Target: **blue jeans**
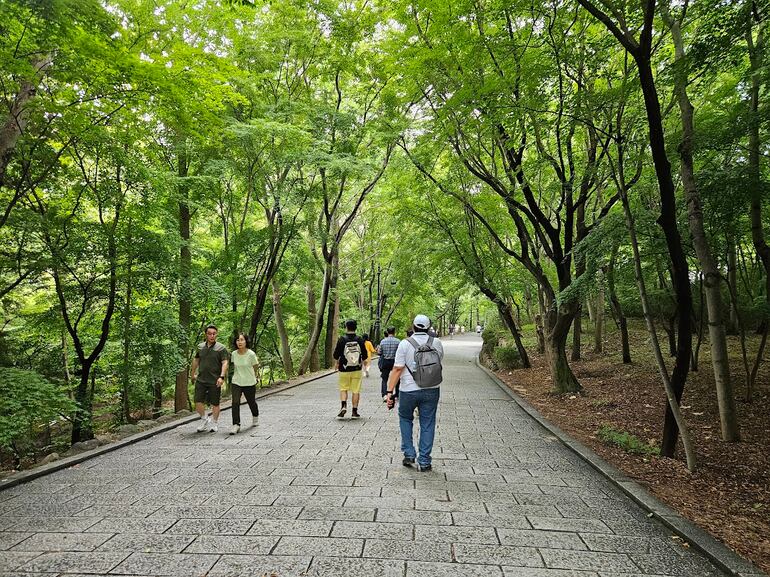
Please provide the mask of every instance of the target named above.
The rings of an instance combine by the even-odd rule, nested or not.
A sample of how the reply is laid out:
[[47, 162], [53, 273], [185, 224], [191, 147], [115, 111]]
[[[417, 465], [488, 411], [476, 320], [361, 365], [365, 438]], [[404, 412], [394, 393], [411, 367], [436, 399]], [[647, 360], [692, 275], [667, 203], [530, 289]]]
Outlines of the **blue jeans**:
[[[401, 437], [402, 442], [401, 447], [405, 457], [416, 459], [419, 465], [424, 466], [431, 464], [431, 454], [435, 435], [436, 415], [440, 394], [440, 388], [434, 388], [407, 392], [401, 391], [399, 397], [399, 405], [398, 409]], [[419, 409], [419, 422], [420, 426], [419, 445], [419, 458], [417, 456], [413, 442], [413, 424], [415, 408]]]

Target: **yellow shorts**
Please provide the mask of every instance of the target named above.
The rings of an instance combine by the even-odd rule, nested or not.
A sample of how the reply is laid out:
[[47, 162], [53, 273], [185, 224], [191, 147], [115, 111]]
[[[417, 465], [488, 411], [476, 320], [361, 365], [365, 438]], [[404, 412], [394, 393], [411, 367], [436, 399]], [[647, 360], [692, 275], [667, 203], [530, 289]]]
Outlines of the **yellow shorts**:
[[359, 394], [361, 390], [362, 377], [362, 373], [361, 369], [356, 371], [346, 372], [339, 372], [339, 387], [340, 391], [349, 391], [354, 394]]

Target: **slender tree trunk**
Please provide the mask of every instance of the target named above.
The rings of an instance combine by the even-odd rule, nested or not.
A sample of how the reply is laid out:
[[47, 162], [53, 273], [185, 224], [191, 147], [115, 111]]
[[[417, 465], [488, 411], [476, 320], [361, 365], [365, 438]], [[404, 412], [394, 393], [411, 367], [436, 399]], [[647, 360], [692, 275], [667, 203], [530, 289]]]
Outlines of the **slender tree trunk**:
[[[728, 283], [730, 291], [734, 291], [737, 297], [737, 265], [736, 242], [735, 238], [732, 234], [728, 234], [727, 239], [727, 245]], [[729, 321], [727, 327], [727, 334], [732, 335], [737, 335], [739, 331], [738, 305], [737, 298], [734, 299], [730, 298]]]
[[126, 293], [123, 317], [124, 324], [123, 347], [122, 386], [122, 412], [123, 422], [127, 423], [131, 422], [129, 391], [130, 387], [130, 346], [132, 339], [132, 285], [133, 281], [132, 274], [133, 255], [132, 240], [132, 220], [129, 218], [127, 225], [127, 241], [126, 282]]
[[594, 315], [595, 328], [594, 335], [594, 353], [603, 353], [604, 319], [604, 304], [605, 296], [603, 287], [600, 286], [595, 300]]
[[500, 300], [496, 300], [496, 304], [502, 320], [513, 337], [520, 357], [523, 368], [530, 368], [531, 364], [526, 349], [523, 344], [519, 328], [513, 317], [510, 306]]
[[[681, 160], [680, 171], [688, 208], [688, 220], [695, 250], [703, 272], [711, 355], [721, 422], [722, 439], [727, 442], [735, 442], [740, 440], [740, 435], [731, 379], [728, 352], [722, 310], [721, 282], [722, 276], [718, 268], [705, 232], [701, 198], [695, 181], [693, 153], [694, 129], [694, 110], [687, 92], [687, 83], [688, 75], [684, 45], [678, 21], [671, 17], [667, 4], [660, 2], [661, 13], [671, 31], [675, 49], [675, 60], [677, 68], [674, 75], [674, 82], [680, 110], [683, 134], [679, 149]], [[688, 309], [682, 309], [683, 313]]]
[[697, 459], [693, 443], [679, 405], [679, 400], [670, 379], [657, 336], [647, 296], [641, 264], [641, 260], [633, 217], [629, 206], [626, 192], [621, 190], [621, 196], [634, 254], [635, 274], [644, 315], [651, 341], [654, 354], [663, 383], [669, 407], [681, 436], [685, 450], [688, 470], [694, 471], [697, 465]]
[[[308, 302], [308, 339], [312, 338], [312, 334], [317, 314], [315, 291], [312, 280], [308, 284], [307, 290]], [[320, 360], [317, 347], [314, 347], [311, 352], [309, 364], [309, 371], [314, 372], [320, 370]]]
[[572, 347], [570, 360], [575, 361], [579, 361], [581, 358], [582, 314], [582, 305], [578, 305], [578, 311], [575, 316], [573, 323], [572, 338]]
[[71, 442], [73, 443], [90, 440], [94, 438], [92, 423], [92, 405], [90, 401], [89, 388], [89, 384], [92, 366], [92, 361], [85, 360], [81, 365], [81, 373], [79, 382], [75, 394], [75, 400], [78, 406], [75, 417], [72, 422]]
[[191, 217], [189, 203], [189, 190], [185, 180], [188, 174], [188, 164], [187, 153], [181, 149], [178, 156], [178, 175], [181, 181], [179, 187], [178, 219], [180, 239], [179, 284], [178, 318], [179, 322], [179, 353], [183, 361], [183, 365], [176, 375], [174, 412], [190, 408], [189, 391], [188, 386], [189, 380], [188, 363], [190, 359], [189, 340], [189, 335], [191, 319], [191, 268], [190, 231]]
[[323, 282], [320, 300], [317, 304], [316, 314], [314, 316], [312, 329], [308, 346], [300, 362], [298, 373], [300, 375], [304, 374], [308, 369], [311, 356], [318, 345], [320, 336], [324, 323], [326, 309], [329, 298], [329, 294], [333, 271], [333, 260], [331, 261], [325, 261]]
[[284, 371], [287, 377], [293, 376], [294, 371], [288, 336], [283, 317], [281, 303], [281, 293], [276, 279], [272, 279], [272, 295], [273, 309], [275, 321], [280, 343], [280, 350]]
[[632, 361], [631, 357], [627, 321], [615, 289], [614, 266], [619, 247], [616, 243], [612, 251], [609, 264], [606, 269], [606, 275], [610, 306], [617, 320], [621, 336], [622, 360], [624, 364], [630, 364]]
[[337, 322], [339, 306], [337, 290], [339, 260], [336, 251], [332, 263], [332, 273], [329, 293], [325, 340], [324, 353], [324, 366], [331, 369], [335, 363], [333, 357], [333, 353], [336, 342], [337, 328]]

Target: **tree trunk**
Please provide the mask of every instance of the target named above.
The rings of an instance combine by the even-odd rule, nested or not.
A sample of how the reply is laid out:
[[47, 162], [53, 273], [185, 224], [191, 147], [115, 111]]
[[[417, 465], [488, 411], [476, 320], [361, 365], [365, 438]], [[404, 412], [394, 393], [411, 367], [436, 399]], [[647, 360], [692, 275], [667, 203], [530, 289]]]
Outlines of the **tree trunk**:
[[127, 235], [126, 244], [128, 251], [126, 265], [126, 293], [123, 319], [124, 323], [123, 346], [122, 387], [122, 418], [124, 423], [131, 423], [131, 418], [129, 397], [130, 379], [130, 345], [132, 341], [132, 270], [133, 256], [132, 233], [132, 220], [129, 218], [127, 225]]
[[[689, 311], [693, 308], [688, 265], [684, 252], [677, 224], [676, 196], [671, 167], [666, 154], [666, 147], [660, 105], [649, 56], [636, 51], [634, 57], [638, 67], [648, 121], [650, 144], [658, 182], [661, 205], [661, 212], [657, 222], [663, 230], [673, 269], [672, 279], [679, 312], [677, 327], [676, 359], [671, 377], [671, 384], [677, 403], [681, 400], [689, 371], [692, 342], [692, 326]], [[669, 403], [667, 403], [664, 424], [662, 454], [670, 457], [674, 454], [678, 432], [676, 422]]]
[[617, 243], [613, 247], [609, 263], [606, 268], [605, 274], [607, 281], [607, 285], [609, 292], [609, 300], [611, 308], [617, 320], [621, 335], [622, 362], [629, 365], [632, 361], [630, 353], [630, 348], [627, 324], [627, 320], [623, 311], [615, 289], [614, 264], [617, 257], [619, 247]]
[[496, 300], [496, 304], [502, 320], [513, 337], [519, 354], [520, 356], [523, 368], [530, 368], [531, 364], [526, 349], [523, 344], [519, 328], [512, 315], [510, 306], [500, 300]]
[[339, 259], [336, 252], [332, 264], [332, 273], [327, 306], [328, 310], [327, 312], [324, 354], [324, 368], [332, 368], [334, 365], [333, 352], [336, 344], [338, 312], [339, 310], [339, 298], [337, 292]]
[[568, 304], [562, 303], [556, 311], [554, 302], [544, 317], [545, 356], [551, 373], [552, 387], [555, 393], [568, 393], [581, 391], [582, 387], [572, 371], [566, 356], [566, 345], [570, 327], [572, 323], [574, 314], [564, 310], [568, 308]]
[[605, 296], [603, 287], [600, 286], [596, 297], [594, 311], [595, 330], [594, 335], [594, 353], [603, 353], [603, 340], [604, 318], [604, 304]]
[[573, 321], [572, 340], [571, 361], [579, 361], [581, 358], [581, 350], [582, 318], [582, 305], [578, 305], [578, 310]]
[[91, 398], [89, 392], [89, 384], [93, 362], [86, 359], [81, 365], [81, 370], [80, 379], [75, 394], [75, 400], [78, 406], [72, 424], [71, 442], [73, 443], [90, 440], [94, 438], [92, 423], [92, 407]]
[[280, 352], [284, 371], [287, 377], [293, 376], [294, 371], [288, 336], [283, 317], [281, 303], [281, 293], [276, 279], [274, 278], [271, 283], [272, 287], [272, 295], [273, 309], [275, 321], [280, 343]]
[[[679, 400], [672, 385], [657, 335], [649, 305], [645, 286], [637, 237], [633, 217], [629, 205], [626, 190], [621, 190], [621, 198], [634, 254], [635, 274], [644, 316], [656, 361], [664, 385], [668, 406], [682, 439], [686, 455], [688, 470], [694, 471], [697, 465], [696, 455], [690, 434], [683, 416], [680, 411]], [[621, 184], [623, 181], [623, 177], [621, 172]]]
[[727, 245], [728, 283], [730, 291], [736, 295], [735, 299], [730, 298], [729, 319], [727, 327], [727, 334], [732, 335], [738, 335], [739, 331], [738, 305], [737, 298], [737, 265], [736, 242], [735, 238], [732, 234], [728, 234], [727, 239]]
[[[307, 290], [308, 302], [308, 331], [309, 339], [312, 338], [313, 329], [317, 313], [315, 292], [312, 280], [308, 284]], [[309, 369], [312, 373], [320, 370], [320, 360], [317, 347], [314, 347], [311, 352]]]
[[[687, 93], [688, 73], [683, 41], [678, 21], [671, 17], [667, 4], [663, 1], [660, 5], [662, 16], [671, 30], [675, 49], [676, 70], [674, 76], [674, 82], [680, 110], [682, 126], [682, 141], [679, 147], [681, 162], [680, 171], [688, 208], [688, 220], [695, 250], [703, 272], [711, 355], [720, 415], [722, 439], [727, 442], [735, 442], [740, 439], [740, 435], [731, 379], [728, 352], [722, 311], [721, 272], [717, 266], [704, 228], [702, 204], [694, 173], [693, 146], [694, 136], [694, 109]], [[681, 309], [683, 313], [689, 309]]]
[[[179, 299], [178, 306], [179, 334], [178, 349], [183, 362], [182, 368], [176, 374], [174, 412], [190, 408], [189, 391], [188, 387], [189, 379], [188, 362], [190, 361], [189, 336], [191, 317], [191, 268], [190, 229], [191, 219], [189, 203], [189, 193], [187, 184], [182, 180], [179, 186], [178, 218], [180, 239], [179, 284]], [[186, 151], [180, 150], [178, 157], [178, 176], [184, 180], [188, 174], [188, 161]]]
[[[328, 302], [331, 280], [333, 272], [332, 262], [325, 261], [324, 276], [320, 300], [317, 304], [317, 308], [314, 316], [312, 319], [312, 328], [308, 345], [300, 362], [298, 373], [300, 375], [304, 374], [308, 369], [311, 357], [318, 345], [320, 336], [324, 323], [326, 307]], [[316, 356], [319, 353], [315, 351]]]

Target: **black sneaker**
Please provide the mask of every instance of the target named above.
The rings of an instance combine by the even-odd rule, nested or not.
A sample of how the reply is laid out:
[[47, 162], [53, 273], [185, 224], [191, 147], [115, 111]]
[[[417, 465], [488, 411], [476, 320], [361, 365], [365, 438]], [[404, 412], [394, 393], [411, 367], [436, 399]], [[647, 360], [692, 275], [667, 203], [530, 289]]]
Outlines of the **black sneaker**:
[[415, 464], [415, 460], [414, 458], [404, 457], [403, 461], [402, 462], [403, 466], [405, 466], [409, 467]]
[[357, 409], [355, 408], [353, 408], [351, 416], [352, 419], [356, 419], [360, 418], [360, 416]]
[[345, 416], [346, 412], [346, 408], [344, 406], [339, 412], [337, 416], [337, 418], [342, 418]]
[[421, 472], [428, 472], [432, 470], [432, 466], [430, 464], [426, 465], [419, 465], [418, 463], [417, 468], [417, 470]]

